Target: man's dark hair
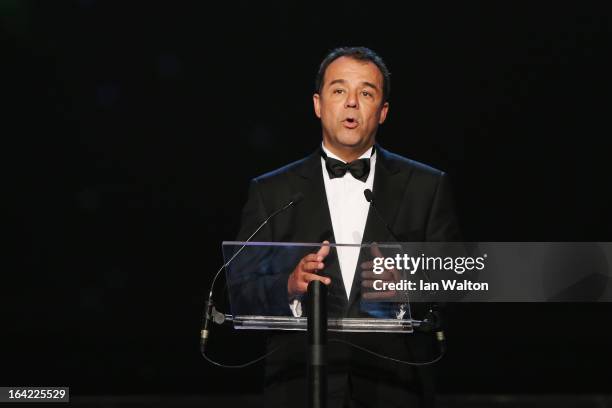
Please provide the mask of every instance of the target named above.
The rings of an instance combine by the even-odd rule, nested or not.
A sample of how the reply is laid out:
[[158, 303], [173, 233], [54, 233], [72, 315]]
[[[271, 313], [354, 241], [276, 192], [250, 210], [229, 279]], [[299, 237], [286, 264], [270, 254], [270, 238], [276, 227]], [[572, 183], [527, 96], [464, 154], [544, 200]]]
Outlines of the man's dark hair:
[[388, 100], [390, 93], [390, 73], [382, 58], [372, 50], [366, 47], [338, 47], [329, 52], [321, 63], [315, 79], [315, 92], [320, 93], [323, 86], [323, 81], [326, 70], [332, 62], [341, 57], [348, 57], [360, 61], [368, 61], [374, 63], [382, 73], [383, 77], [383, 103]]

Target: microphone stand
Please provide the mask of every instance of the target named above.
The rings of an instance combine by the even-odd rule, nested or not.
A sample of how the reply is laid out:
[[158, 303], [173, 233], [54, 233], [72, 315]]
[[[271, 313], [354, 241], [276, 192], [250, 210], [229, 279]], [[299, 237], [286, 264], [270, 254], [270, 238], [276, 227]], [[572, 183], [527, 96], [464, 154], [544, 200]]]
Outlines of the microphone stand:
[[308, 285], [307, 291], [309, 298], [307, 321], [308, 353], [307, 360], [308, 384], [308, 408], [327, 408], [327, 293], [327, 288], [321, 281], [311, 281]]

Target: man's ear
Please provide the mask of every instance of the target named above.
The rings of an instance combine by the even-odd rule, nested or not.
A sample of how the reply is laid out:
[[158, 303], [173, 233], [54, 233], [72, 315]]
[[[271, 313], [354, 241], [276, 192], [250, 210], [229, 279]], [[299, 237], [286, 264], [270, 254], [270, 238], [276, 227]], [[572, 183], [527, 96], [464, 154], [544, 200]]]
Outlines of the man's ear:
[[384, 102], [381, 108], [381, 111], [379, 120], [379, 124], [383, 124], [385, 122], [386, 118], [389, 108], [389, 104], [388, 102]]
[[316, 115], [319, 119], [321, 118], [320, 101], [320, 96], [318, 93], [314, 93], [316, 94], [313, 94], [313, 99], [314, 111]]

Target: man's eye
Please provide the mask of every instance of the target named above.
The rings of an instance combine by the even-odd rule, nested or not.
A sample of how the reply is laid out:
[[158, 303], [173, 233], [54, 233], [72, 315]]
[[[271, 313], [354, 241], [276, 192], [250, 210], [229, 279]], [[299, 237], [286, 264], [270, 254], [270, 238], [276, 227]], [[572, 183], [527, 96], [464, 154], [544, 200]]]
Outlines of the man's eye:
[[339, 94], [343, 93], [343, 90], [341, 89], [337, 89], [332, 92], [335, 94]]
[[370, 92], [366, 91], [362, 91], [362, 95], [365, 96], [372, 96], [372, 94]]

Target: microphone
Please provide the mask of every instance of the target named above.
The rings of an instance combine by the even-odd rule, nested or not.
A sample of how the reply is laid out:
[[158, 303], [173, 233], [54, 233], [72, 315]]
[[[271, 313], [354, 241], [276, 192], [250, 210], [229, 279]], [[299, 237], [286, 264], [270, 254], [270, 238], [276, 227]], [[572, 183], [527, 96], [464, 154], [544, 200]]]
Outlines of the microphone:
[[[442, 326], [438, 303], [437, 304], [429, 305], [429, 310], [425, 319], [423, 327], [419, 326], [422, 331], [426, 332], [435, 331], [436, 340], [441, 354], [444, 354], [446, 350], [446, 341], [444, 332]], [[400, 241], [387, 223], [377, 209], [374, 202], [374, 197], [373, 192], [369, 189], [364, 190], [364, 195], [366, 199], [371, 205], [379, 219], [384, 225], [393, 238], [398, 242]], [[429, 276], [423, 271], [426, 278], [429, 282]]]
[[434, 332], [436, 341], [441, 355], [443, 355], [446, 351], [446, 339], [443, 327], [442, 317], [440, 311], [439, 312], [440, 307], [439, 303], [429, 304], [429, 309], [425, 317], [418, 326], [414, 326], [422, 332], [429, 333]]
[[374, 202], [374, 197], [373, 192], [369, 189], [365, 189], [364, 191], [364, 195], [366, 199], [371, 205], [371, 206], [374, 210], [376, 215], [386, 228], [395, 241], [400, 242], [399, 238], [398, 238], [387, 223], [383, 218], [377, 209], [377, 208]]
[[297, 192], [291, 196], [289, 202], [269, 215], [247, 239], [240, 249], [218, 270], [213, 278], [210, 289], [204, 312], [201, 332], [200, 347], [201, 353], [204, 354], [209, 336], [210, 336], [210, 328], [211, 320], [224, 322], [222, 321], [224, 320], [217, 317], [221, 314], [214, 309], [213, 294], [214, 286], [217, 279], [220, 274], [244, 249], [246, 247], [246, 243], [250, 242], [255, 235], [272, 219], [289, 208], [298, 204], [304, 197], [303, 193]]

